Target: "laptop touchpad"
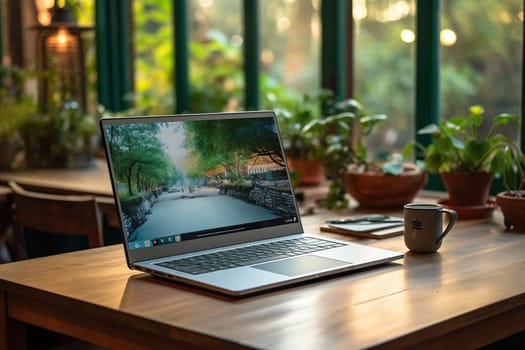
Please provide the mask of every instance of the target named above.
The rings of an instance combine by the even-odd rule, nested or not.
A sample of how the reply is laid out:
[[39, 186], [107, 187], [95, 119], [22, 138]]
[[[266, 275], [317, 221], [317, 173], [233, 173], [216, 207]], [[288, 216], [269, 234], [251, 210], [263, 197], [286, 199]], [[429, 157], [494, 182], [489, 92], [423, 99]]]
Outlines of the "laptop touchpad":
[[252, 266], [252, 267], [270, 272], [291, 276], [302, 275], [346, 265], [350, 264], [347, 262], [311, 255], [307, 255], [289, 259]]

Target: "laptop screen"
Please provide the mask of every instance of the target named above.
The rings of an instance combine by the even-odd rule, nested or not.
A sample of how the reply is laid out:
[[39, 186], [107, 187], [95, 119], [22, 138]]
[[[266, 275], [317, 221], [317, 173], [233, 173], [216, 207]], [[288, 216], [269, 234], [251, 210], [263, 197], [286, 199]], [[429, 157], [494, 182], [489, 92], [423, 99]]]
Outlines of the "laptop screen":
[[121, 221], [128, 249], [134, 250], [189, 241], [203, 238], [298, 222], [298, 217], [293, 192], [286, 167], [275, 118], [267, 114], [252, 118], [241, 118], [233, 112], [219, 119], [154, 117], [132, 118], [128, 121], [102, 123], [110, 163], [113, 183], [121, 213]]

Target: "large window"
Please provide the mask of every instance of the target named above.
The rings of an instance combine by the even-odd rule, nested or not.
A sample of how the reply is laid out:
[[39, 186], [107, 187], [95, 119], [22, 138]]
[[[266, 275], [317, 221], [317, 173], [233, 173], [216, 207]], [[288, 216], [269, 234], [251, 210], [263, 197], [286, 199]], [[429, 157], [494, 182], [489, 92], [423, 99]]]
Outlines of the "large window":
[[[520, 114], [522, 82], [523, 0], [480, 0], [476, 1], [440, 0], [440, 61], [439, 118], [466, 114], [470, 105], [482, 104], [488, 117], [503, 112]], [[414, 138], [416, 121], [414, 116], [416, 91], [415, 80], [416, 0], [353, 0], [354, 35], [353, 48], [354, 61], [353, 76], [355, 97], [361, 101], [368, 113], [385, 113], [389, 118], [368, 141], [372, 158], [400, 148]], [[243, 47], [246, 43], [243, 25], [244, 0], [187, 0], [188, 12], [189, 79], [193, 112], [219, 110], [243, 109], [245, 88]], [[319, 91], [321, 79], [321, 0], [259, 0], [261, 108], [271, 108], [290, 97]], [[132, 48], [135, 101], [140, 110], [150, 113], [172, 113], [175, 109], [173, 0], [131, 0]], [[87, 34], [88, 99], [96, 104], [96, 89], [97, 69], [94, 57], [94, 34]], [[95, 0], [75, 1], [80, 24], [94, 25]], [[37, 0], [30, 6], [23, 1], [24, 32], [35, 19], [48, 1]], [[4, 56], [17, 55], [9, 51], [9, 40], [4, 32]], [[31, 65], [35, 59], [26, 47], [26, 64]], [[4, 4], [4, 30], [7, 30], [9, 15]], [[517, 138], [516, 128], [508, 132]], [[118, 11], [114, 16], [128, 14]]]
[[133, 23], [134, 73], [135, 103], [140, 112], [156, 114], [169, 113], [173, 111], [173, 32], [171, 16], [172, 12], [171, 0], [148, 1], [144, 0], [133, 0]]
[[523, 2], [518, 0], [502, 0], [498, 1], [484, 0], [473, 1], [445, 0], [441, 2], [441, 26], [440, 107], [442, 119], [455, 115], [465, 115], [468, 111], [468, 106], [478, 104], [483, 106], [488, 117], [504, 112], [516, 114], [520, 114], [522, 63]]
[[411, 0], [378, 0], [374, 1], [360, 0], [354, 0], [353, 14], [355, 23], [355, 69], [355, 95], [361, 101], [368, 112], [375, 114], [386, 114], [388, 118], [387, 122], [379, 126], [378, 130], [368, 138], [369, 155], [373, 157], [379, 157], [392, 151], [402, 149], [403, 145], [413, 139], [414, 129], [414, 99], [415, 91], [414, 87], [415, 79], [414, 49], [415, 31], [415, 3]]
[[314, 93], [319, 90], [320, 82], [320, 19], [320, 0], [315, 1], [293, 0], [268, 0], [260, 2], [262, 47], [261, 58], [264, 70], [273, 81], [297, 92], [308, 93]]
[[221, 110], [236, 110], [243, 109], [244, 97], [243, 93], [244, 89], [242, 46], [244, 42], [242, 23], [242, 1], [237, 0], [231, 1], [197, 0], [188, 1], [190, 8], [190, 28], [191, 28], [189, 49], [190, 53], [190, 76], [191, 112], [207, 112]]
[[[244, 30], [242, 26], [243, 4], [241, 0], [222, 1], [212, 0], [190, 0], [188, 4], [189, 22], [189, 72], [192, 112], [244, 109], [243, 45], [245, 45]], [[266, 108], [276, 107], [282, 101], [304, 93], [316, 93], [320, 87], [320, 36], [319, 1], [279, 0], [267, 0], [259, 2], [261, 67], [261, 107]], [[155, 1], [133, 0], [134, 21], [135, 79], [136, 102], [144, 109], [158, 113], [171, 112], [173, 108], [173, 53], [172, 0]]]

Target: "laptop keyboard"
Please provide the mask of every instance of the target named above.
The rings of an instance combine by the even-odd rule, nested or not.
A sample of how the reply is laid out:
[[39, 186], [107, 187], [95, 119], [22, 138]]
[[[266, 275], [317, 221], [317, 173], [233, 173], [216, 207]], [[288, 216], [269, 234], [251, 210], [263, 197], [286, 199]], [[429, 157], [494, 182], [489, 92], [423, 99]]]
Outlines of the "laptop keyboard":
[[218, 252], [210, 253], [192, 257], [172, 260], [156, 264], [160, 266], [195, 275], [215, 271], [231, 268], [256, 264], [329, 249], [343, 246], [346, 244], [309, 237], [278, 241], [239, 248]]

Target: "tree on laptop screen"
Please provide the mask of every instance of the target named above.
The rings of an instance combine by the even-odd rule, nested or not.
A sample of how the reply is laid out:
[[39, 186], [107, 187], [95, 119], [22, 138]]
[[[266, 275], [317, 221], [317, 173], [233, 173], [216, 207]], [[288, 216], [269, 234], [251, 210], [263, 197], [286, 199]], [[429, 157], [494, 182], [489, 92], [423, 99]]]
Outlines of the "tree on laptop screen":
[[296, 219], [296, 209], [274, 118], [255, 118], [249, 119], [204, 120], [165, 122], [152, 122], [106, 125], [106, 135], [123, 216], [124, 229], [131, 248], [139, 248], [248, 229], [279, 224]]

